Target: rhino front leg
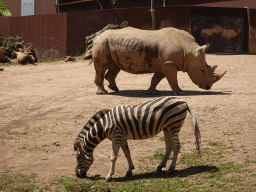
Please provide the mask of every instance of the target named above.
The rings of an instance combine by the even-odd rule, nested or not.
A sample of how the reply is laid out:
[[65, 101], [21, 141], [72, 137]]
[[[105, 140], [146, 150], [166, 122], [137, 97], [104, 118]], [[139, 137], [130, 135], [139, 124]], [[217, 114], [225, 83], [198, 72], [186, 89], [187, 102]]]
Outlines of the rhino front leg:
[[178, 84], [177, 77], [177, 68], [176, 64], [173, 63], [169, 64], [170, 63], [166, 64], [165, 65], [164, 73], [168, 81], [168, 82], [172, 89], [173, 93], [173, 95], [184, 95], [184, 93], [182, 89], [180, 89]]
[[148, 90], [147, 89], [147, 94], [152, 95], [154, 95], [158, 93], [158, 90], [157, 92], [156, 87], [163, 78], [165, 77], [164, 74], [160, 73], [155, 73], [152, 78], [151, 80], [151, 84]]
[[105, 78], [109, 83], [108, 87], [112, 90], [115, 91], [119, 91], [118, 87], [117, 86], [115, 81], [116, 77], [120, 71], [120, 68], [118, 66], [114, 65], [114, 69], [108, 69], [108, 71], [105, 76]]

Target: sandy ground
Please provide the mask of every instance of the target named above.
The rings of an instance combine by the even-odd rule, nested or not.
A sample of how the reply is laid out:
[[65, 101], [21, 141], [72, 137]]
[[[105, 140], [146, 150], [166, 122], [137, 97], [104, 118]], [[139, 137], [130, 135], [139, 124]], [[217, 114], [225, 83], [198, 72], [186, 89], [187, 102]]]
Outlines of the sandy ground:
[[[161, 94], [154, 96], [146, 96], [145, 91], [149, 86], [152, 74], [134, 75], [122, 72], [117, 76], [117, 84], [120, 90], [117, 94], [109, 90], [110, 94], [106, 95], [95, 95], [96, 87], [94, 83], [94, 65], [89, 66], [87, 61], [66, 62], [61, 61], [53, 63], [41, 63], [37, 66], [32, 65], [4, 67], [4, 71], [0, 71], [0, 172], [36, 173], [40, 182], [46, 183], [63, 175], [71, 175], [75, 173], [76, 159], [76, 154], [73, 149], [73, 143], [83, 126], [94, 113], [103, 108], [112, 108], [118, 105], [127, 104], [134, 104], [146, 101], [159, 96], [168, 96], [172, 94], [171, 90], [165, 78], [157, 87]], [[240, 163], [247, 159], [256, 159], [255, 149], [256, 137], [256, 55], [207, 55], [207, 62], [211, 65], [219, 65], [216, 71], [228, 70], [223, 79], [216, 83], [210, 91], [204, 91], [193, 84], [186, 73], [178, 73], [179, 86], [185, 91], [185, 95], [179, 97], [185, 100], [198, 117], [202, 138], [202, 148], [206, 147], [210, 141], [226, 144], [232, 143], [236, 150], [231, 150], [225, 154], [224, 161], [229, 162]], [[111, 144], [110, 140], [105, 140], [95, 148], [94, 163], [87, 174], [94, 175], [99, 174], [103, 177], [107, 176], [110, 166]], [[155, 149], [164, 148], [164, 142], [157, 139], [150, 139], [141, 141], [129, 141], [132, 157], [136, 168], [144, 164], [138, 159], [154, 154]], [[190, 114], [187, 119], [180, 133], [181, 153], [188, 152], [195, 149], [193, 132], [190, 123]], [[122, 151], [120, 151], [116, 167], [115, 177], [124, 176], [128, 166]], [[176, 169], [183, 168], [181, 164]]]

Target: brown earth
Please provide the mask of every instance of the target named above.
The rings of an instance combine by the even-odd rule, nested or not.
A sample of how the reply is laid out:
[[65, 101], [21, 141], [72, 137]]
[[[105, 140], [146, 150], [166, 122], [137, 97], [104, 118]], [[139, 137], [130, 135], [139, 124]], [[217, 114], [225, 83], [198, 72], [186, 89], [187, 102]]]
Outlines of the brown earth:
[[[118, 105], [140, 103], [159, 96], [167, 96], [173, 94], [165, 78], [157, 87], [160, 92], [157, 96], [145, 96], [145, 91], [149, 86], [152, 74], [134, 75], [122, 72], [117, 76], [117, 84], [120, 90], [116, 93], [110, 91], [109, 95], [95, 95], [96, 87], [94, 83], [94, 65], [88, 66], [88, 61], [66, 62], [62, 61], [53, 63], [41, 63], [37, 66], [32, 65], [4, 67], [4, 71], [0, 71], [0, 172], [37, 173], [39, 183], [47, 183], [63, 175], [73, 175], [76, 164], [76, 154], [73, 149], [73, 143], [83, 126], [94, 113], [103, 108], [112, 108]], [[256, 139], [256, 55], [207, 55], [208, 64], [212, 65], [219, 64], [217, 71], [227, 70], [227, 74], [208, 91], [202, 90], [192, 83], [187, 74], [179, 72], [178, 77], [180, 86], [185, 92], [185, 96], [179, 96], [185, 100], [198, 117], [202, 140], [202, 148], [206, 147], [210, 141], [231, 144], [237, 149], [226, 152], [224, 161], [238, 163], [244, 162], [245, 158], [256, 160], [255, 147]], [[94, 175], [99, 174], [104, 178], [107, 174], [110, 167], [111, 141], [105, 140], [95, 148], [94, 163], [87, 174]], [[138, 159], [154, 154], [155, 149], [164, 148], [164, 143], [158, 139], [149, 139], [141, 141], [129, 141], [132, 158], [136, 168], [144, 164]], [[193, 132], [190, 123], [190, 114], [187, 119], [180, 133], [181, 153], [188, 152], [195, 149]], [[124, 154], [120, 151], [114, 177], [124, 176], [128, 167]], [[177, 169], [181, 169], [183, 165], [178, 164]]]

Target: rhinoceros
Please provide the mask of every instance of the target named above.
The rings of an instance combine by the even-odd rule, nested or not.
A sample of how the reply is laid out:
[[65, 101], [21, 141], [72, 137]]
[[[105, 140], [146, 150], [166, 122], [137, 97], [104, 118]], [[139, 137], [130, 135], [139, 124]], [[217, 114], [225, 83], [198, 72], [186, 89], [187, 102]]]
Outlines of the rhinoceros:
[[209, 66], [206, 62], [205, 57], [205, 53], [209, 48], [209, 44], [200, 47], [196, 42], [194, 37], [185, 31], [170, 27], [157, 30], [143, 30], [130, 27], [117, 30], [108, 30], [101, 34], [94, 42], [92, 50], [92, 54], [94, 65], [96, 72], [95, 81], [94, 81], [98, 88], [96, 94], [108, 94], [104, 87], [104, 77], [109, 83], [109, 89], [116, 91], [120, 91], [116, 85], [115, 78], [121, 70], [134, 74], [154, 73], [152, 78], [150, 87], [147, 91], [148, 94], [157, 94], [156, 87], [161, 80], [166, 77], [170, 85], [174, 95], [182, 95], [185, 93], [178, 87], [177, 75], [177, 71], [187, 72], [193, 83], [203, 89], [209, 90], [213, 84], [222, 78], [227, 71], [218, 74], [214, 72], [217, 66]]

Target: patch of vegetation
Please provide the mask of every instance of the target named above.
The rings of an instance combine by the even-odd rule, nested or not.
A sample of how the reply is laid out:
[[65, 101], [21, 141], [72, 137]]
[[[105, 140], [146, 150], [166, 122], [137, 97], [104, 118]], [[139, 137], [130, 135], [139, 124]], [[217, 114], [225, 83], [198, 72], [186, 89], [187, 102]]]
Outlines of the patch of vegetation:
[[[74, 175], [64, 176], [52, 182], [51, 185], [54, 189], [64, 189], [69, 192], [86, 191], [99, 192], [97, 191], [112, 192], [121, 192], [126, 191], [127, 192], [139, 191], [159, 192], [178, 191], [255, 191], [256, 187], [256, 171], [251, 167], [255, 167], [256, 160], [252, 159], [246, 159], [241, 163], [222, 161], [224, 157], [225, 152], [233, 148], [232, 144], [227, 145], [220, 142], [205, 141], [206, 147], [201, 149], [202, 159], [198, 159], [197, 151], [195, 149], [189, 153], [180, 153], [177, 162], [177, 169], [170, 173], [164, 170], [161, 172], [156, 172], [155, 168], [161, 161], [165, 153], [165, 149], [162, 148], [157, 150], [153, 155], [139, 159], [143, 164], [140, 166], [136, 167], [132, 177], [113, 177], [112, 182], [104, 182], [105, 178], [98, 175], [94, 176], [88, 175], [88, 178], [84, 179], [79, 179]], [[31, 181], [31, 190], [40, 189], [44, 188], [36, 187], [34, 183]], [[5, 191], [6, 187], [4, 189], [2, 182], [0, 190]], [[24, 184], [20, 181], [14, 181], [18, 184]], [[171, 164], [171, 158], [168, 163]], [[180, 166], [185, 167], [181, 169]]]
[[9, 66], [14, 64], [11, 63], [1, 63], [0, 61], [0, 66]]
[[46, 63], [49, 63], [61, 61], [65, 60], [65, 58], [59, 58], [57, 59], [52, 59], [46, 60], [42, 59], [38, 59], [38, 63], [44, 63], [42, 62]]
[[49, 147], [46, 145], [39, 146], [37, 145], [31, 145], [25, 144], [19, 147], [19, 149], [20, 149], [32, 151], [34, 150], [39, 151], [46, 151], [46, 147]]
[[28, 127], [27, 127], [22, 131], [14, 131], [8, 130], [3, 133], [0, 135], [0, 139], [11, 139], [15, 137], [19, 137], [23, 136], [28, 135], [31, 133], [38, 133], [46, 129], [46, 127], [44, 126], [39, 126], [35, 127], [32, 128]]
[[147, 158], [153, 160], [158, 160], [161, 159], [159, 160], [163, 159], [163, 158], [165, 154], [165, 149], [161, 148], [157, 150], [156, 150], [154, 154], [152, 156], [148, 156]]
[[0, 139], [11, 139], [15, 137], [19, 137], [25, 135], [29, 134], [28, 133], [26, 130], [22, 132], [16, 131], [6, 130], [8, 131], [6, 131], [0, 135]]
[[6, 51], [6, 55], [7, 57], [12, 59], [16, 57], [13, 51], [13, 47], [17, 44], [21, 42], [22, 37], [17, 36], [15, 37], [5, 37], [1, 36], [0, 39], [0, 47], [2, 46], [4, 47]]
[[61, 179], [58, 180], [54, 183], [56, 184], [64, 186], [64, 187], [67, 192], [80, 191], [87, 191], [89, 192], [91, 188], [90, 186], [94, 183], [92, 182], [84, 182], [84, 180], [76, 178], [77, 177], [63, 176], [62, 175]]
[[81, 119], [86, 118], [82, 115], [77, 115], [72, 118], [76, 119]]
[[37, 187], [35, 183], [36, 183], [35, 180], [37, 176], [37, 175], [33, 173], [29, 175], [25, 175], [20, 173], [7, 173], [5, 172], [0, 174], [0, 191], [9, 192], [9, 191], [22, 192], [33, 191], [37, 191], [35, 190], [41, 191], [39, 187]]
[[165, 140], [164, 136], [163, 136], [159, 138], [161, 142], [162, 141], [166, 141]]

